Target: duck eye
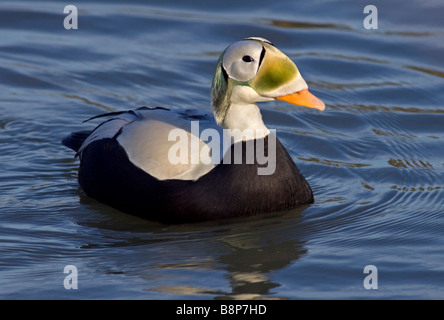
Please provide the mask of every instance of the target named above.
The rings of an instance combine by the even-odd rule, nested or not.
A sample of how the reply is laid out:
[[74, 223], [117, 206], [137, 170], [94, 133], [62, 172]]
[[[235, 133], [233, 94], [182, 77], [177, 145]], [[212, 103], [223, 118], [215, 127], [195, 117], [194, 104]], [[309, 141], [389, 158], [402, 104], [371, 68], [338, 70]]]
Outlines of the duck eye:
[[247, 55], [245, 56], [241, 59], [245, 62], [250, 63], [248, 62], [253, 62], [254, 60], [251, 56]]

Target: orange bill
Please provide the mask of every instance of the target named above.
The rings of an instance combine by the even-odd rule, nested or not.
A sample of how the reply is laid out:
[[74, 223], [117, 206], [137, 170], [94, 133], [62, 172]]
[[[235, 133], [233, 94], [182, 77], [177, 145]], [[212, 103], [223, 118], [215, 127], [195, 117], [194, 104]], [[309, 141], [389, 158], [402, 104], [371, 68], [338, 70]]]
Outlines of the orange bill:
[[324, 102], [309, 92], [308, 89], [304, 89], [297, 92], [290, 94], [282, 96], [276, 97], [277, 100], [280, 100], [288, 102], [297, 105], [317, 109], [321, 111], [325, 110], [325, 106]]

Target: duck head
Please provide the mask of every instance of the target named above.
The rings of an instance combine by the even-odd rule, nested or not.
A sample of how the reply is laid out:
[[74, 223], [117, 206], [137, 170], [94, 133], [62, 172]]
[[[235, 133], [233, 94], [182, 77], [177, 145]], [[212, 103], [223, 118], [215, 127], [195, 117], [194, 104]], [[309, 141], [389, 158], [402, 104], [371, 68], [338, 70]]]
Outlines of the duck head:
[[269, 41], [263, 38], [251, 37], [232, 44], [223, 52], [218, 61], [216, 70], [213, 80], [211, 95], [215, 118], [218, 124], [223, 125], [234, 104], [239, 108], [248, 108], [252, 106], [256, 106], [256, 102], [276, 100], [282, 100], [293, 104], [321, 110], [325, 110], [325, 104], [308, 91], [308, 87], [295, 64]]

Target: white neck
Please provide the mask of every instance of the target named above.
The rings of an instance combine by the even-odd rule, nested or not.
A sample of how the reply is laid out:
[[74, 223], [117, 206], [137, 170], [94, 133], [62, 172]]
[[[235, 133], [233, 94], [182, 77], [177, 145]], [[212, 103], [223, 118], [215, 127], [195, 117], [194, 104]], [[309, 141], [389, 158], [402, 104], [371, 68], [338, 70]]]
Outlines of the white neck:
[[223, 129], [229, 129], [233, 132], [239, 130], [241, 134], [232, 134], [234, 142], [265, 138], [270, 132], [264, 123], [259, 108], [255, 103], [249, 104], [242, 104], [232, 103], [230, 106], [227, 114], [222, 124]]
[[221, 124], [222, 128], [231, 130], [236, 135], [232, 135], [233, 142], [244, 141], [263, 138], [269, 134], [270, 132], [263, 122], [259, 107], [257, 106], [256, 102], [274, 100], [271, 98], [263, 97], [259, 95], [251, 88], [247, 86], [236, 86], [233, 90], [230, 97], [230, 104], [226, 115]]

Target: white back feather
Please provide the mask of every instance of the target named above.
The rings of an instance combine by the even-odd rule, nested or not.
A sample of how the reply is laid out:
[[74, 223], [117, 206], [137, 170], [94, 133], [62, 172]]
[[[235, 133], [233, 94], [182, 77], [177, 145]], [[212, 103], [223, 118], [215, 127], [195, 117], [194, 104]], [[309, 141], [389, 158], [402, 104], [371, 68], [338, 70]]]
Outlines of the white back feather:
[[[87, 146], [93, 142], [107, 138], [116, 138], [119, 143], [125, 150], [131, 162], [138, 167], [159, 180], [173, 179], [190, 180], [196, 180], [214, 168], [215, 162], [207, 164], [201, 162], [193, 163], [190, 158], [191, 152], [197, 150], [191, 148], [191, 121], [198, 121], [198, 132], [193, 132], [197, 137], [199, 154], [210, 154], [210, 149], [207, 144], [199, 138], [204, 129], [215, 129], [222, 138], [222, 129], [216, 124], [212, 115], [196, 110], [187, 110], [179, 112], [163, 109], [150, 109], [144, 108], [114, 116], [97, 127], [84, 142], [78, 152], [80, 156]], [[174, 145], [181, 148], [180, 144], [185, 144], [183, 148], [188, 148], [188, 159], [187, 163], [172, 164], [168, 156], [170, 148]], [[183, 130], [187, 137], [185, 141], [169, 141], [168, 137], [171, 131], [178, 128]], [[224, 151], [220, 145], [220, 152], [218, 159], [219, 162]]]

